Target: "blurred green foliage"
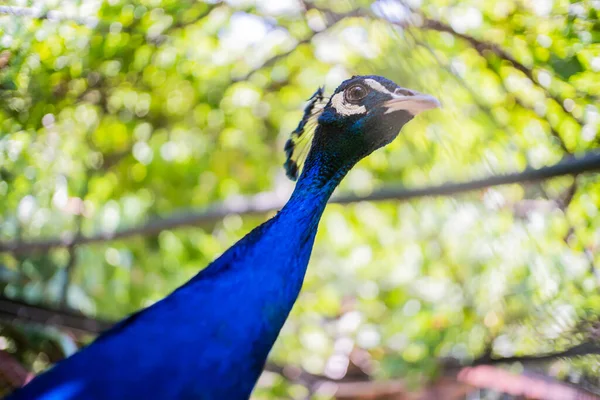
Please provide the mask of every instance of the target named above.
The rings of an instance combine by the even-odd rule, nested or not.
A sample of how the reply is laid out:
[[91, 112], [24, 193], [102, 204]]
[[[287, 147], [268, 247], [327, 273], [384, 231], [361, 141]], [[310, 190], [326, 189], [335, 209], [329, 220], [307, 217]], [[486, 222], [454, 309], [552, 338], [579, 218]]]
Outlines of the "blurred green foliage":
[[[285, 197], [293, 188], [282, 173], [282, 145], [300, 117], [303, 102], [323, 83], [331, 90], [352, 74], [381, 74], [404, 86], [436, 95], [444, 108], [416, 118], [393, 144], [358, 164], [337, 191], [367, 194], [384, 185], [416, 187], [553, 164], [565, 156], [598, 148], [600, 78], [600, 22], [597, 2], [504, 0], [495, 2], [431, 0], [396, 1], [366, 2], [226, 1], [123, 0], [62, 2], [53, 0], [42, 2], [48, 10], [88, 18], [86, 22], [0, 15], [0, 241], [11, 242], [110, 232], [185, 210], [262, 192]], [[600, 238], [600, 182], [595, 175], [581, 175], [528, 185], [510, 185], [453, 197], [329, 206], [323, 218], [302, 294], [271, 355], [275, 362], [300, 366], [310, 373], [343, 377], [353, 348], [369, 351], [365, 371], [378, 378], [401, 378], [413, 386], [426, 382], [438, 374], [442, 357], [468, 362], [491, 349], [495, 357], [559, 351], [589, 337], [578, 321], [594, 319], [600, 309], [599, 277], [594, 272]], [[65, 304], [89, 315], [118, 319], [165, 296], [269, 216], [230, 215], [217, 223], [77, 247]], [[70, 253], [68, 248], [37, 254], [0, 254], [3, 295], [37, 303], [60, 305]], [[599, 374], [598, 358], [588, 357], [577, 362], [555, 361], [553, 373], [563, 379]], [[304, 391], [275, 378], [265, 379], [255, 393], [257, 399], [304, 396]], [[52, 359], [39, 347], [21, 358], [39, 371]], [[37, 1], [21, 1], [17, 5], [38, 6]], [[526, 67], [516, 69], [507, 54]]]

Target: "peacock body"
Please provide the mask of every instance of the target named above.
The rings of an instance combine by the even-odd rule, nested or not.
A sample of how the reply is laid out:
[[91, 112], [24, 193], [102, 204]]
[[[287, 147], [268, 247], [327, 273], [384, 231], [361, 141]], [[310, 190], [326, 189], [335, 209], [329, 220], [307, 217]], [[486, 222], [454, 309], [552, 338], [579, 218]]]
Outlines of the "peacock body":
[[[328, 100], [320, 89], [310, 101], [300, 124], [286, 145], [286, 169], [289, 176], [298, 181], [290, 200], [277, 215], [252, 231], [189, 281], [162, 300], [122, 321], [91, 344], [39, 376], [12, 396], [11, 400], [36, 399], [52, 400], [75, 399], [97, 400], [142, 398], [157, 399], [247, 399], [263, 369], [268, 354], [300, 291], [321, 216], [332, 192], [353, 165], [368, 154], [392, 141], [403, 126], [419, 112], [439, 106], [436, 99], [400, 87], [387, 79], [375, 76], [356, 76], [342, 83]], [[302, 150], [302, 142], [310, 146], [309, 151]], [[313, 120], [316, 130], [308, 130]]]

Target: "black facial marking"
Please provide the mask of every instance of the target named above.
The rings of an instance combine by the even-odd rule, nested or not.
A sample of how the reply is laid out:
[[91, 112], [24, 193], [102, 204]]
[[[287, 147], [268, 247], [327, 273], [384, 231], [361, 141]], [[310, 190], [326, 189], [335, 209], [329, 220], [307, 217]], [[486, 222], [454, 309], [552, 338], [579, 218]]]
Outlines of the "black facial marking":
[[308, 99], [308, 103], [305, 108], [303, 116], [299, 124], [294, 132], [300, 137], [304, 133], [304, 128], [311, 116], [315, 105], [323, 100], [324, 87], [319, 87], [315, 93]]
[[292, 154], [295, 147], [295, 145], [292, 139], [288, 139], [285, 144], [284, 149], [287, 158], [291, 157]]
[[287, 159], [284, 165], [285, 171], [286, 171], [286, 175], [292, 180], [296, 180], [298, 177], [298, 164], [294, 161], [290, 159]]

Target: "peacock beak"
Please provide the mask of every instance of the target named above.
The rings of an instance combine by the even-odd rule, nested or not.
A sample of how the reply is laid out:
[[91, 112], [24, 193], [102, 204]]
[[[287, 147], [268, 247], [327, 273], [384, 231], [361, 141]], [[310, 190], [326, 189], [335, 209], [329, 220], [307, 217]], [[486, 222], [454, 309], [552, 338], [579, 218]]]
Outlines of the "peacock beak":
[[383, 106], [387, 108], [385, 114], [403, 110], [408, 112], [414, 116], [424, 111], [441, 107], [441, 103], [433, 96], [403, 89], [402, 94], [392, 93], [393, 98], [383, 103]]

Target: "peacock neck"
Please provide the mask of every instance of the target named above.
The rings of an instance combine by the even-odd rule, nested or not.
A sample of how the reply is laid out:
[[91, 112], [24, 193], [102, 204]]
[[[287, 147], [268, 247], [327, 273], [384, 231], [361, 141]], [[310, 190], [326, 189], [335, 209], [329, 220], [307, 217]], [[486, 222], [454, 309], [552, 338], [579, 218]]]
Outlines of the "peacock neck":
[[[259, 253], [267, 255], [268, 259], [262, 265], [261, 271], [266, 274], [260, 289], [260, 301], [270, 305], [277, 304], [277, 312], [272, 311], [273, 318], [269, 324], [274, 330], [270, 333], [278, 333], [294, 303], [300, 291], [312, 250], [319, 222], [329, 198], [349, 168], [334, 168], [335, 162], [321, 153], [316, 152], [308, 156], [305, 167], [289, 200], [277, 216], [265, 224], [262, 246], [267, 248]], [[274, 342], [276, 336], [263, 333], [266, 337], [270, 336]], [[256, 277], [257, 269], [249, 269]], [[267, 285], [271, 285], [272, 290], [267, 289]]]
[[304, 169], [298, 181], [290, 199], [282, 211], [300, 214], [308, 213], [316, 217], [317, 222], [333, 192], [343, 178], [354, 164], [354, 162], [345, 162], [341, 160], [334, 154], [316, 151], [311, 151], [306, 160]]
[[313, 155], [309, 155], [304, 170], [300, 176], [290, 199], [280, 212], [279, 218], [295, 225], [297, 233], [316, 233], [317, 226], [329, 199], [333, 192], [347, 172], [349, 168], [345, 169], [333, 168], [326, 156], [317, 153]]

